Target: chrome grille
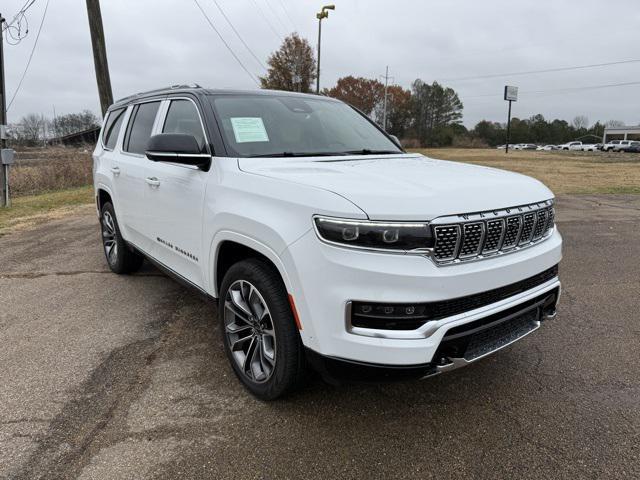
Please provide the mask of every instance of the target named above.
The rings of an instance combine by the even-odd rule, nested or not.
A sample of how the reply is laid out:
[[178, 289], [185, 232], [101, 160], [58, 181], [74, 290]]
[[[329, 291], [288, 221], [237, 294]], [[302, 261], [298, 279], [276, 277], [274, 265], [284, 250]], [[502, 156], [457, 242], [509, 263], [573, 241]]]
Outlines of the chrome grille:
[[462, 245], [459, 254], [459, 258], [465, 258], [479, 254], [482, 247], [482, 242], [484, 238], [484, 222], [478, 222], [476, 223], [468, 223], [463, 225], [463, 236]]
[[458, 251], [458, 247], [460, 239], [460, 227], [457, 225], [451, 225], [449, 226], [442, 226], [434, 228], [436, 243], [434, 250], [434, 256], [437, 260], [442, 261], [452, 260], [456, 258]]
[[533, 241], [540, 239], [544, 233], [547, 227], [547, 209], [539, 209], [536, 214], [537, 215], [536, 224], [533, 234]]
[[488, 221], [487, 224], [486, 236], [483, 250], [483, 254], [493, 253], [499, 250], [503, 237], [505, 233], [505, 220], [503, 219]]
[[502, 250], [508, 250], [514, 248], [517, 244], [520, 236], [520, 232], [522, 228], [522, 216], [515, 216], [507, 218], [507, 229], [504, 242], [503, 241]]
[[555, 223], [555, 211], [553, 207], [549, 207], [548, 210], [548, 219], [547, 230], [551, 229], [554, 227]]
[[523, 245], [530, 242], [532, 238], [534, 228], [536, 220], [536, 216], [534, 213], [530, 213], [523, 216], [523, 225], [522, 232], [520, 238], [519, 245]]
[[436, 219], [432, 222], [435, 242], [432, 255], [437, 264], [443, 264], [476, 259], [517, 250], [546, 239], [551, 233], [554, 227], [554, 213], [553, 200], [539, 203], [495, 211], [440, 218]]

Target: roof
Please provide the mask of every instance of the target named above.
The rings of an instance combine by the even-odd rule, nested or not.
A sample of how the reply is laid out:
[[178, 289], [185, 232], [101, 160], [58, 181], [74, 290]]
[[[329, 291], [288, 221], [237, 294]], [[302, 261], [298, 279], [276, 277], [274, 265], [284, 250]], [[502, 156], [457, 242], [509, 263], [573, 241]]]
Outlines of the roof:
[[[252, 90], [232, 89], [210, 89], [201, 87], [195, 83], [188, 85], [178, 85], [142, 92], [117, 100], [110, 108], [125, 106], [132, 102], [143, 99], [171, 94], [180, 94], [188, 93], [193, 94], [216, 95], [248, 95], [271, 96], [281, 96], [304, 97], [317, 99], [319, 95], [303, 93], [276, 90], [256, 89]], [[323, 99], [338, 101], [330, 98], [322, 96]]]
[[640, 126], [623, 126], [619, 127], [606, 127], [605, 130], [606, 133], [640, 133]]

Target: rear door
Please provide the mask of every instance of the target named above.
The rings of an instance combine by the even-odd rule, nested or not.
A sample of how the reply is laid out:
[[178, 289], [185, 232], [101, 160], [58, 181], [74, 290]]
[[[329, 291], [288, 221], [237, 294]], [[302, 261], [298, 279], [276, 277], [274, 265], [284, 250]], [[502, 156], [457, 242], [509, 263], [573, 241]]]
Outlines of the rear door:
[[[198, 286], [203, 287], [204, 248], [202, 241], [204, 199], [207, 179], [210, 173], [193, 166], [162, 162], [148, 161], [148, 178], [155, 184], [147, 186], [145, 195], [148, 208], [150, 235], [153, 239], [151, 255], [156, 259], [186, 279]], [[165, 101], [158, 125], [158, 131], [162, 133], [177, 133], [193, 135], [200, 146], [202, 153], [211, 153], [204, 126], [199, 104], [191, 97], [176, 97]]]
[[118, 170], [116, 198], [121, 205], [117, 214], [120, 226], [126, 240], [131, 242], [145, 252], [149, 249], [150, 241], [145, 228], [147, 221], [148, 213], [145, 207], [145, 194], [147, 190], [146, 170], [149, 162], [145, 156], [145, 152], [148, 140], [154, 130], [161, 100], [154, 100], [137, 104], [129, 108], [128, 122], [121, 148], [117, 160], [114, 165]]

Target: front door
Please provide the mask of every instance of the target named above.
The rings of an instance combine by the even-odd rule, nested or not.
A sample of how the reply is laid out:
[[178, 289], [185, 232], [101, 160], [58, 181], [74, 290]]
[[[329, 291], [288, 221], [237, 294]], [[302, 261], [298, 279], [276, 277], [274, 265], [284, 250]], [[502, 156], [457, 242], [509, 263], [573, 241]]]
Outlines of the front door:
[[[153, 243], [150, 254], [157, 260], [197, 286], [204, 287], [204, 260], [202, 240], [202, 228], [204, 201], [206, 184], [209, 173], [195, 167], [164, 162], [147, 161], [147, 178], [150, 183], [145, 194], [150, 233]], [[159, 130], [163, 133], [177, 133], [193, 135], [200, 145], [203, 153], [208, 153], [208, 147], [201, 117], [195, 102], [188, 98], [176, 98], [169, 101]]]

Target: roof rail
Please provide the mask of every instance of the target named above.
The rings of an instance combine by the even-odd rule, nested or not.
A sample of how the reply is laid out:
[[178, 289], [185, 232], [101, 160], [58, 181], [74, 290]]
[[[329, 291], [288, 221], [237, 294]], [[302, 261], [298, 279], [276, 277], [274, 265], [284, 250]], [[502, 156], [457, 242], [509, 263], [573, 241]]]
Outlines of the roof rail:
[[173, 85], [170, 87], [171, 89], [190, 88], [202, 88], [199, 84], [195, 83], [190, 83], [192, 84], [179, 84]]
[[122, 98], [113, 103], [115, 104], [113, 105], [127, 102], [139, 97], [155, 93], [165, 92], [171, 90], [191, 88], [191, 89], [202, 88], [199, 84], [195, 83], [190, 84], [177, 84], [166, 87], [138, 93]]

